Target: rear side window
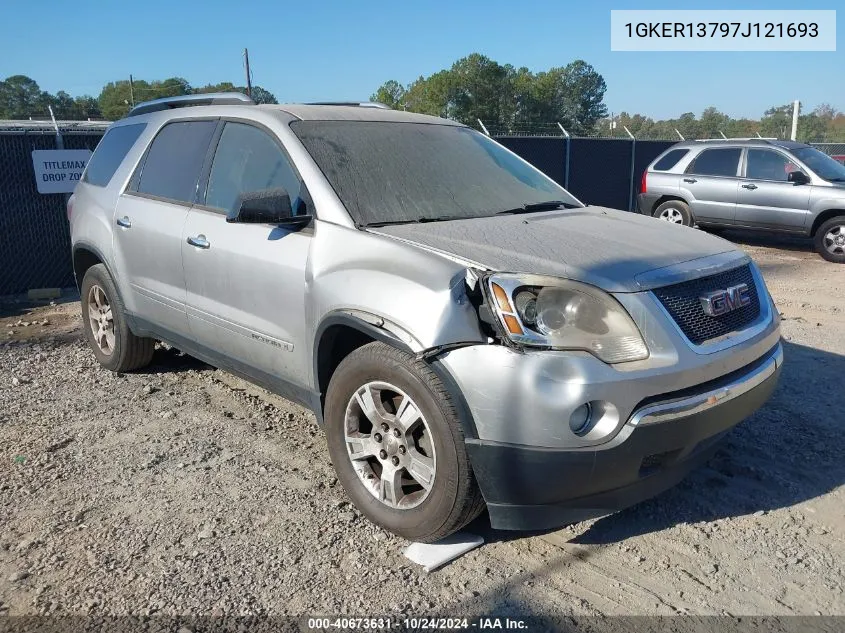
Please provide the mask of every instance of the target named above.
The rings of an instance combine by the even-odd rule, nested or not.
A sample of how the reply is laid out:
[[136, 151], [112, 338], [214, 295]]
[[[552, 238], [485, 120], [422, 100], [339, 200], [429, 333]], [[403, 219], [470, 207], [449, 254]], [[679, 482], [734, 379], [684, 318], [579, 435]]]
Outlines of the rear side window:
[[683, 157], [689, 153], [689, 149], [676, 149], [670, 151], [662, 157], [653, 165], [652, 169], [658, 171], [666, 171], [673, 168]]
[[739, 162], [742, 151], [742, 148], [715, 148], [705, 150], [700, 153], [691, 164], [687, 172], [688, 173], [699, 175], [720, 176], [736, 176]]
[[92, 185], [103, 187], [107, 185], [129, 151], [146, 127], [146, 123], [127, 125], [112, 128], [106, 133], [97, 146], [90, 160], [82, 180]]
[[190, 204], [194, 202], [199, 177], [211, 138], [217, 125], [217, 121], [182, 121], [168, 124], [161, 129], [151, 144], [135, 189], [138, 193], [142, 193], [174, 201]]
[[241, 194], [274, 188], [284, 188], [290, 197], [293, 210], [298, 208], [297, 198], [300, 192], [300, 181], [278, 144], [267, 134], [254, 126], [230, 122], [226, 124], [217, 147], [209, 179], [206, 200], [206, 205], [224, 210], [228, 212], [233, 210]]

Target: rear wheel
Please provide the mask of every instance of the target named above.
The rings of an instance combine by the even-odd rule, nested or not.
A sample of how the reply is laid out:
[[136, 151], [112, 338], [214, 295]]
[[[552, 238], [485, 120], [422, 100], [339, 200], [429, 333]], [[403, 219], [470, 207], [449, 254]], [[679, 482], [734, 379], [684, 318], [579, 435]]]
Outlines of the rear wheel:
[[653, 214], [654, 217], [671, 223], [680, 224], [687, 226], [692, 226], [692, 216], [688, 206], [685, 202], [678, 200], [670, 200], [663, 203], [656, 208]]
[[84, 276], [81, 287], [81, 296], [84, 336], [99, 363], [106, 368], [116, 372], [130, 371], [148, 365], [152, 359], [155, 343], [153, 339], [137, 337], [130, 331], [125, 318], [125, 312], [113, 282], [104, 264], [98, 264], [89, 268]]
[[357, 508], [373, 522], [409, 540], [428, 542], [436, 541], [458, 530], [476, 517], [483, 509], [484, 503], [474, 478], [464, 446], [464, 436], [453, 402], [437, 376], [426, 363], [383, 343], [375, 342], [356, 349], [341, 362], [332, 377], [326, 396], [325, 421], [329, 452], [339, 479]]
[[814, 244], [817, 251], [824, 259], [836, 263], [845, 263], [845, 216], [837, 216], [826, 221], [819, 227], [814, 236]]

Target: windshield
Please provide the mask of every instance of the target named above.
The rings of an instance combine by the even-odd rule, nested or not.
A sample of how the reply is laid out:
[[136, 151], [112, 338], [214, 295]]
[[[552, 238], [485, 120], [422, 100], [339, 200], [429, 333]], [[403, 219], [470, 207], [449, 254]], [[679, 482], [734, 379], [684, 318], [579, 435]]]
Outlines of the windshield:
[[845, 182], [845, 166], [835, 160], [826, 154], [817, 149], [809, 147], [793, 150], [793, 154], [805, 164], [816, 174], [825, 180], [835, 182]]
[[[340, 121], [295, 121], [291, 126], [332, 186], [357, 225], [366, 225], [490, 216], [498, 213], [520, 209], [531, 212], [533, 205], [554, 201], [573, 206], [582, 206], [562, 188], [485, 136], [468, 128], [449, 125], [389, 122]], [[555, 208], [553, 204], [537, 206], [536, 210]]]

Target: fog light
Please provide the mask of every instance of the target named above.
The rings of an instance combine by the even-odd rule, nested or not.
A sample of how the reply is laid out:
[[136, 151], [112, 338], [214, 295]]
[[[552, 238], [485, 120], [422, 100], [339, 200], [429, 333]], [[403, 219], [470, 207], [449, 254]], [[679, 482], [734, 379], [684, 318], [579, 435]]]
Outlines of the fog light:
[[574, 410], [571, 415], [569, 423], [571, 431], [577, 435], [583, 435], [589, 428], [592, 418], [592, 408], [590, 403], [585, 403]]

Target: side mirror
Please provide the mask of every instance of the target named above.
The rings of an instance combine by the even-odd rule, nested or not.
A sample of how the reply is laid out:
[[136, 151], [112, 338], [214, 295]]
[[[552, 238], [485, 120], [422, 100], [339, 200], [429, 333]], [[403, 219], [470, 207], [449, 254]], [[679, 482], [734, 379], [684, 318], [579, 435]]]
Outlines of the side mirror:
[[788, 182], [792, 183], [795, 185], [800, 185], [809, 184], [810, 180], [808, 176], [802, 171], [793, 171], [788, 173], [787, 178]]
[[237, 201], [234, 209], [227, 214], [226, 221], [230, 223], [243, 223], [270, 224], [292, 226], [301, 228], [310, 223], [314, 217], [310, 215], [294, 215], [288, 193], [282, 188], [272, 188], [256, 191], [242, 193]]

